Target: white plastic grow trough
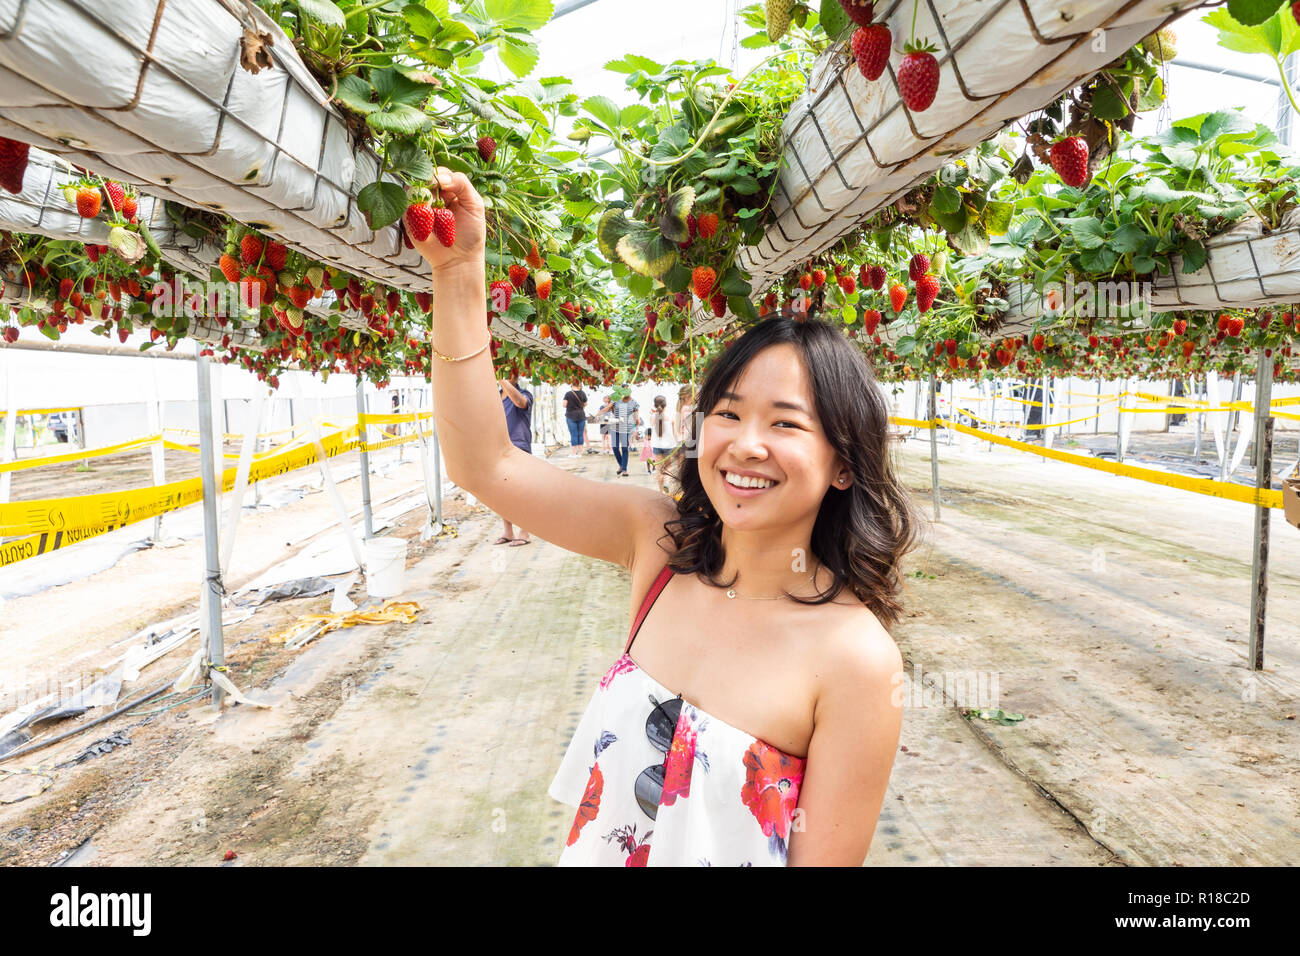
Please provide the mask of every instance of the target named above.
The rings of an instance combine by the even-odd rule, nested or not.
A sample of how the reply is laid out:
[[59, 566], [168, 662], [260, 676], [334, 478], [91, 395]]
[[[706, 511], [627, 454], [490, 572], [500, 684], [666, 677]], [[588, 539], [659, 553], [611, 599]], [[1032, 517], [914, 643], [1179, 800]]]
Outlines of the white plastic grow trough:
[[884, 76], [871, 83], [863, 77], [844, 42], [825, 52], [811, 68], [808, 90], [792, 107], [783, 124], [783, 166], [773, 199], [773, 218], [758, 245], [741, 249], [737, 262], [752, 274], [756, 290], [834, 243], [947, 162], [1085, 80], [1128, 48], [1201, 0], [981, 0], [922, 0], [916, 15], [916, 37], [928, 37], [939, 47], [940, 91], [932, 107], [917, 114], [903, 106], [895, 77], [901, 48], [910, 31], [913, 5], [899, 0], [879, 4], [894, 36], [894, 50]]
[[[418, 252], [403, 249], [396, 226], [373, 232], [355, 206], [356, 193], [374, 179], [380, 161], [369, 148], [356, 149], [341, 117], [328, 104], [328, 97], [303, 66], [285, 34], [255, 5], [204, 0], [121, 0], [112, 4], [85, 0], [0, 0], [0, 134], [37, 145], [101, 174], [141, 185], [151, 194], [195, 207], [220, 211], [271, 234], [312, 257], [399, 288], [427, 289], [427, 270]], [[272, 34], [274, 66], [253, 75], [238, 66], [243, 20], [254, 16], [257, 30]]]
[[[1207, 254], [1205, 265], [1191, 274], [1182, 273], [1182, 257], [1172, 258], [1170, 275], [1160, 275], [1148, 286], [1130, 287], [1125, 293], [1130, 301], [1137, 295], [1146, 295], [1147, 315], [1163, 312], [1233, 308], [1254, 308], [1300, 301], [1300, 210], [1293, 210], [1284, 216], [1278, 229], [1266, 231], [1260, 219], [1250, 216], [1226, 231], [1206, 240]], [[1050, 318], [1040, 295], [1030, 284], [1015, 284], [1009, 292], [1006, 325], [1025, 332], [1038, 319]], [[1106, 283], [1102, 280], [1094, 284], [1101, 296], [1106, 295]], [[1140, 317], [1128, 323], [1141, 328]]]

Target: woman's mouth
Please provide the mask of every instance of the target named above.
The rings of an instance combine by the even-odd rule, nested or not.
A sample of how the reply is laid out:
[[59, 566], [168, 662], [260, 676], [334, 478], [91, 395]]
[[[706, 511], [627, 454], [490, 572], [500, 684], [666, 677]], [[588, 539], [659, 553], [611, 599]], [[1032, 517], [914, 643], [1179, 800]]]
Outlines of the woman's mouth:
[[773, 487], [778, 483], [770, 480], [758, 479], [735, 475], [722, 470], [723, 483], [729, 493], [737, 497], [750, 498], [757, 496]]

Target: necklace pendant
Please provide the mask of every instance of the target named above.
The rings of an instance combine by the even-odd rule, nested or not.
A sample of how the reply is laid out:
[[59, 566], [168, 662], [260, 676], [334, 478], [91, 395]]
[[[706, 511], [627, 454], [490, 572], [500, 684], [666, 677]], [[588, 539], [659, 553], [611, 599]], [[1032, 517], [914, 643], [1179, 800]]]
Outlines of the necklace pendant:
[[734, 599], [736, 597], [736, 593], [734, 589], [729, 589], [726, 593], [728, 598]]

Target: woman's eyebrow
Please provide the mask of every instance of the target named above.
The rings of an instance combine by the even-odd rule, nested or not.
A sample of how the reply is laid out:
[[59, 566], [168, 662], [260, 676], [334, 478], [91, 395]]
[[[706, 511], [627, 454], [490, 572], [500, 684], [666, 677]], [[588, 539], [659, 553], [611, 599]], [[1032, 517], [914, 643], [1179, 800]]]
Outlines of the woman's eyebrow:
[[[811, 413], [801, 404], [796, 402], [778, 400], [770, 403], [771, 407], [785, 409], [795, 410], [811, 417]], [[741, 402], [745, 401], [743, 397], [733, 392], [725, 392], [720, 395], [721, 399]]]

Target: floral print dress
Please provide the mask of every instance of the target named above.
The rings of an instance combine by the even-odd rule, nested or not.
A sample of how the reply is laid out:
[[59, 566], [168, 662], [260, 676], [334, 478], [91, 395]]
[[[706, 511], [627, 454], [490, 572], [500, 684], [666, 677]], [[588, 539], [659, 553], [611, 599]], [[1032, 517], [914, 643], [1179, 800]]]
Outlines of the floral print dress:
[[[640, 668], [627, 653], [642, 620], [673, 572], [665, 566], [643, 603], [624, 654], [603, 675], [547, 792], [555, 799], [577, 808], [558, 865], [679, 866], [683, 865], [730, 866], [785, 865], [790, 834], [802, 827], [797, 805], [806, 762], [683, 702], [667, 756], [647, 737], [646, 722], [655, 705], [678, 697]], [[637, 803], [634, 783], [643, 771], [656, 764], [664, 767], [664, 787], [654, 820]]]

